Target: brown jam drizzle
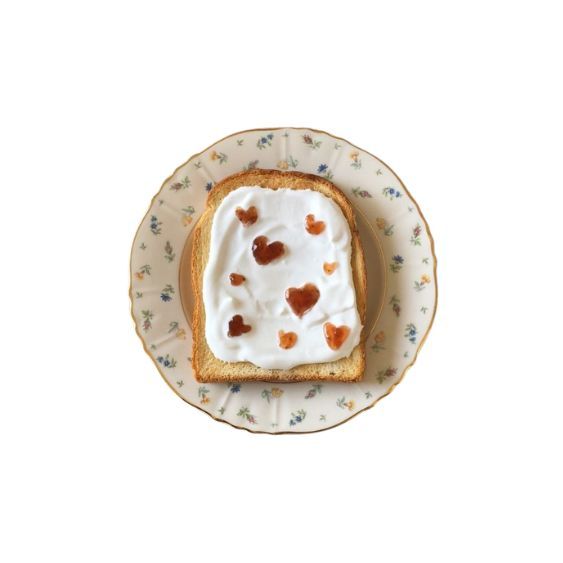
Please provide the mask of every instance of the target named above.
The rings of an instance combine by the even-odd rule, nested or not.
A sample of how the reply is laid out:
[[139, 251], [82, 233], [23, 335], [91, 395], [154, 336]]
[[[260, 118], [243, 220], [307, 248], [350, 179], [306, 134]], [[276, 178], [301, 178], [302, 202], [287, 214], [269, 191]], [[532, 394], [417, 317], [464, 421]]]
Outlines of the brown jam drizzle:
[[325, 338], [328, 345], [332, 350], [337, 350], [341, 347], [344, 342], [348, 337], [350, 333], [350, 329], [348, 326], [344, 325], [337, 327], [331, 323], [328, 322], [323, 325]]
[[279, 342], [279, 346], [283, 349], [289, 349], [293, 347], [296, 343], [298, 338], [296, 333], [292, 332], [285, 332], [282, 330], [278, 331]]
[[325, 229], [326, 224], [322, 221], [315, 221], [315, 216], [312, 214], [308, 214], [306, 217], [306, 229], [308, 233], [314, 235], [318, 235], [322, 233]]
[[229, 276], [230, 281], [231, 285], [235, 286], [239, 286], [246, 281], [246, 277], [242, 275], [237, 273], [231, 273]]
[[338, 262], [334, 262], [330, 263], [326, 262], [323, 265], [323, 269], [326, 275], [332, 275], [337, 267], [338, 266]]
[[285, 297], [294, 314], [301, 318], [305, 314], [311, 310], [320, 298], [320, 291], [313, 283], [307, 283], [300, 288], [289, 288], [286, 290]]
[[256, 207], [252, 206], [245, 210], [241, 207], [237, 207], [235, 211], [236, 216], [243, 225], [243, 226], [247, 227], [253, 224], [257, 221], [258, 217], [258, 213]]
[[266, 265], [280, 257], [284, 254], [285, 250], [283, 242], [276, 241], [268, 244], [268, 238], [265, 236], [260, 236], [254, 239], [252, 249], [253, 255], [256, 261], [260, 265]]
[[242, 315], [234, 315], [228, 324], [228, 337], [236, 337], [240, 336], [244, 333], [248, 332], [253, 328], [249, 325], [245, 325], [243, 319]]

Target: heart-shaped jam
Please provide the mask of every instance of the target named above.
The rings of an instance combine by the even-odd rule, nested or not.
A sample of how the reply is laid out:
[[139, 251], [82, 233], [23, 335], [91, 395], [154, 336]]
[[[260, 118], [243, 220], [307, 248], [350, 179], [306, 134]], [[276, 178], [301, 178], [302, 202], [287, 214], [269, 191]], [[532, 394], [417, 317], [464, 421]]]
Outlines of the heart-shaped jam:
[[256, 261], [260, 265], [266, 265], [280, 257], [284, 254], [285, 250], [283, 242], [276, 241], [268, 244], [268, 238], [265, 236], [260, 236], [254, 239], [252, 249], [253, 255]]
[[338, 327], [331, 323], [329, 321], [323, 325], [325, 338], [328, 345], [332, 350], [338, 350], [342, 345], [348, 337], [350, 333], [350, 327], [343, 325]]
[[296, 332], [285, 332], [281, 329], [278, 333], [279, 341], [279, 346], [283, 349], [289, 349], [293, 347], [296, 343], [298, 338]]
[[237, 273], [231, 273], [229, 277], [231, 285], [235, 286], [239, 286], [246, 281], [246, 277], [242, 275]]
[[243, 226], [247, 227], [255, 223], [258, 217], [258, 213], [256, 207], [252, 206], [245, 210], [241, 207], [237, 207], [235, 211], [236, 216], [243, 225]]
[[236, 337], [240, 336], [244, 333], [248, 333], [252, 327], [249, 325], [245, 325], [243, 319], [242, 315], [234, 315], [228, 324], [228, 337]]
[[318, 301], [320, 297], [320, 291], [313, 283], [308, 283], [300, 288], [288, 288], [286, 291], [285, 298], [295, 315], [301, 318], [305, 314], [311, 310]]
[[326, 224], [322, 221], [315, 221], [315, 216], [312, 214], [308, 214], [306, 217], [306, 224], [305, 229], [306, 227], [307, 232], [313, 235], [318, 235], [322, 233], [325, 229]]
[[325, 273], [325, 274], [330, 275], [334, 272], [338, 265], [338, 262], [334, 262], [330, 263], [326, 262], [323, 265], [323, 269]]

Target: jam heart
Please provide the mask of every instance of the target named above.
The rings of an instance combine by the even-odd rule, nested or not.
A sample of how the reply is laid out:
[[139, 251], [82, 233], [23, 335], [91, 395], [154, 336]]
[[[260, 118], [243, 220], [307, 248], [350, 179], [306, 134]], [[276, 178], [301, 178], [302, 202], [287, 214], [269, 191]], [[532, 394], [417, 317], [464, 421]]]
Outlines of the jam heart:
[[258, 213], [256, 207], [252, 206], [245, 210], [241, 207], [237, 207], [235, 211], [236, 216], [243, 225], [243, 226], [247, 227], [255, 223], [258, 217]]
[[315, 216], [312, 214], [308, 214], [306, 217], [306, 227], [307, 232], [313, 235], [318, 235], [322, 233], [325, 229], [325, 223], [322, 221], [315, 221]]
[[326, 274], [330, 275], [334, 272], [338, 265], [338, 262], [334, 262], [330, 263], [326, 262], [323, 265], [323, 269]]
[[337, 327], [333, 324], [328, 322], [323, 325], [325, 338], [328, 345], [332, 350], [337, 350], [341, 347], [344, 342], [348, 337], [350, 333], [350, 328], [344, 325]]
[[313, 283], [308, 283], [300, 288], [289, 288], [286, 290], [285, 297], [294, 314], [301, 318], [305, 314], [311, 310], [320, 298], [320, 291]]
[[256, 261], [260, 265], [266, 265], [283, 255], [285, 251], [284, 245], [282, 242], [276, 241], [268, 244], [268, 238], [265, 236], [260, 236], [254, 239], [252, 249], [253, 255]]
[[246, 280], [245, 276], [242, 275], [237, 273], [231, 273], [229, 277], [231, 285], [236, 286], [240, 286]]
[[281, 329], [278, 333], [279, 341], [279, 346], [283, 349], [289, 349], [293, 347], [296, 343], [298, 338], [296, 333], [292, 332], [285, 332]]
[[250, 331], [252, 327], [249, 325], [245, 325], [243, 319], [242, 315], [234, 315], [228, 324], [228, 337], [237, 337], [241, 335]]

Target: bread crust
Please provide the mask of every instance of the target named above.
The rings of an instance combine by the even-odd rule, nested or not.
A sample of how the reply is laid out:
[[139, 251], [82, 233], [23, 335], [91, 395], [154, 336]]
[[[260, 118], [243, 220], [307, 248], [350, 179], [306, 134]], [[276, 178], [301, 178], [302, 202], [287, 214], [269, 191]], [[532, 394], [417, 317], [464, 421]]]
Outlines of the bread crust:
[[192, 365], [197, 382], [233, 382], [256, 381], [278, 382], [325, 381], [356, 382], [362, 379], [365, 366], [365, 326], [359, 343], [348, 357], [330, 362], [298, 365], [290, 369], [268, 369], [260, 368], [249, 362], [225, 362], [216, 358], [208, 347], [205, 335], [205, 311], [202, 295], [203, 276], [209, 253], [210, 233], [213, 216], [221, 201], [232, 191], [242, 186], [259, 186], [272, 189], [286, 188], [315, 190], [333, 199], [341, 209], [349, 225], [352, 238], [352, 249], [351, 262], [358, 310], [361, 321], [365, 325], [367, 291], [367, 275], [363, 250], [352, 206], [342, 191], [329, 181], [312, 174], [262, 169], [257, 169], [233, 174], [215, 185], [208, 196], [206, 208], [194, 228], [194, 241], [191, 260], [192, 285], [195, 299], [192, 323], [193, 339]]

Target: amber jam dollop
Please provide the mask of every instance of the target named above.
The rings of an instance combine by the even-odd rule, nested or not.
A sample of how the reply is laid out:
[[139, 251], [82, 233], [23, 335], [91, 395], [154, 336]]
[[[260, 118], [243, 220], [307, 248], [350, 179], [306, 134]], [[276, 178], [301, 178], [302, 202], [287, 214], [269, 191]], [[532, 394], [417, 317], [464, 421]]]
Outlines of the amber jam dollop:
[[254, 239], [252, 249], [253, 255], [256, 261], [260, 265], [266, 265], [270, 263], [283, 255], [285, 251], [284, 243], [277, 241], [268, 244], [268, 238], [265, 236], [260, 236]]
[[243, 317], [240, 315], [234, 315], [228, 324], [228, 337], [236, 337], [240, 336], [245, 333], [247, 333], [253, 328], [249, 325], [244, 324]]
[[326, 275], [332, 275], [337, 267], [338, 266], [338, 262], [334, 262], [330, 263], [326, 262], [323, 265], [323, 269]]
[[322, 233], [325, 229], [326, 225], [323, 221], [315, 221], [315, 216], [312, 214], [308, 214], [306, 217], [306, 224], [305, 229], [306, 227], [307, 232], [313, 235], [318, 235]]
[[296, 316], [301, 317], [311, 310], [318, 301], [320, 297], [320, 291], [313, 283], [307, 283], [299, 288], [289, 288], [286, 290], [285, 297], [287, 302]]
[[241, 207], [237, 207], [235, 211], [236, 216], [243, 225], [243, 226], [247, 227], [255, 223], [258, 218], [258, 214], [257, 210], [255, 206], [252, 206], [245, 210]]
[[329, 347], [333, 350], [338, 350], [342, 345], [348, 337], [350, 333], [350, 329], [347, 325], [337, 326], [329, 322], [328, 322], [323, 325], [325, 338]]
[[279, 341], [279, 346], [283, 349], [289, 349], [293, 347], [296, 343], [298, 338], [296, 332], [285, 332], [281, 329], [278, 333]]
[[242, 275], [237, 273], [231, 273], [229, 276], [230, 281], [231, 285], [235, 286], [239, 286], [246, 281], [246, 277]]

